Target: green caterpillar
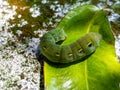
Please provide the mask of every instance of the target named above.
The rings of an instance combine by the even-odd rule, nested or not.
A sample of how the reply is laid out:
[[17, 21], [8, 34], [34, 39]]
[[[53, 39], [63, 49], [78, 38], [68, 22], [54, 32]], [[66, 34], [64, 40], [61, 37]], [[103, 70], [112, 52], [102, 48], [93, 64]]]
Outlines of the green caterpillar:
[[66, 35], [64, 31], [65, 30], [52, 30], [44, 34], [42, 38], [41, 39], [40, 45], [40, 49], [42, 53], [45, 57], [52, 62], [57, 63], [68, 63], [80, 60], [84, 60], [82, 59], [90, 55], [94, 52], [95, 52], [96, 49], [99, 45], [100, 41], [102, 37], [100, 34], [93, 32], [91, 32], [80, 38], [71, 44], [62, 46], [60, 45], [61, 43], [59, 42], [63, 42], [66, 38]]

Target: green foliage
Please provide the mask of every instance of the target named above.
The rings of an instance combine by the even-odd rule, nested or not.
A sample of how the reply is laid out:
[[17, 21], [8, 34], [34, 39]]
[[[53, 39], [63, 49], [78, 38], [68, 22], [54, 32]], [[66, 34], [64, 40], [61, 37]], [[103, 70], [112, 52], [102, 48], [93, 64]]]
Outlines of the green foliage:
[[91, 5], [87, 5], [85, 6], [79, 7], [73, 10], [66, 15], [61, 21], [56, 28], [59, 29], [64, 29], [67, 34], [68, 38], [66, 40], [62, 45], [66, 45], [71, 43], [87, 33], [93, 31], [93, 32], [97, 32], [101, 34], [103, 38], [101, 42], [99, 47], [97, 48], [96, 52], [89, 57], [84, 60], [85, 61], [75, 63], [65, 64], [57, 64], [46, 62], [44, 62], [44, 70], [45, 86], [46, 90], [120, 90], [119, 83], [120, 85], [120, 66], [117, 60], [115, 55], [114, 42], [114, 38], [105, 13], [103, 12], [105, 11], [100, 10], [96, 7]]
[[119, 3], [116, 3], [112, 5], [112, 9], [117, 13], [120, 15], [120, 0]]

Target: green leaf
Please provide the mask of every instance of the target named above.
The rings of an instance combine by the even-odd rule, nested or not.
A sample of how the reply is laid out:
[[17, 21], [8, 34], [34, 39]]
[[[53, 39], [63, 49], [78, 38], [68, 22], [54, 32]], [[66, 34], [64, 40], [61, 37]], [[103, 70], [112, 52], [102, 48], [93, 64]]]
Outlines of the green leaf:
[[81, 62], [70, 64], [56, 64], [45, 62], [44, 63], [44, 70], [45, 86], [46, 90], [120, 90], [120, 65], [117, 60], [115, 54], [114, 41], [114, 37], [111, 31], [111, 29], [108, 21], [104, 11], [97, 8], [97, 7], [91, 5], [87, 5], [85, 6], [79, 7], [69, 12], [61, 21], [56, 28], [59, 29], [64, 29], [68, 37], [67, 38], [63, 43], [62, 45], [66, 45], [71, 43], [75, 41], [79, 38], [87, 33], [92, 31], [97, 32], [101, 34], [103, 38], [100, 44], [95, 53], [85, 60]]

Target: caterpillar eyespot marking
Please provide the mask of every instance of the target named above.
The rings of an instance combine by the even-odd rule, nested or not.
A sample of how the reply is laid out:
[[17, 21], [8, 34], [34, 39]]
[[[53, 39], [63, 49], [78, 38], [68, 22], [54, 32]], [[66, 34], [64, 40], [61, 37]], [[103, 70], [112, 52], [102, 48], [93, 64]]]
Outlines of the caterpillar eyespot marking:
[[92, 46], [92, 42], [89, 42], [88, 45], [88, 47], [91, 47]]
[[60, 57], [60, 54], [56, 53], [56, 56], [59, 57]]
[[73, 56], [72, 52], [71, 54], [70, 52], [68, 56], [70, 57]]
[[[43, 55], [50, 61], [56, 63], [68, 63], [76, 61], [81, 60], [87, 56], [91, 55], [96, 50], [99, 45], [100, 41], [101, 41], [102, 37], [99, 33], [94, 32], [90, 32], [80, 38], [74, 42], [70, 44], [65, 46], [61, 46], [61, 44], [65, 39], [66, 41], [66, 37], [67, 37], [64, 31], [65, 30], [52, 30], [44, 34], [42, 38], [41, 39], [40, 45], [40, 49]], [[59, 42], [61, 43], [58, 43]]]
[[83, 50], [81, 49], [78, 50], [79, 53], [83, 53]]
[[46, 50], [46, 48], [47, 47], [43, 46], [43, 49]]

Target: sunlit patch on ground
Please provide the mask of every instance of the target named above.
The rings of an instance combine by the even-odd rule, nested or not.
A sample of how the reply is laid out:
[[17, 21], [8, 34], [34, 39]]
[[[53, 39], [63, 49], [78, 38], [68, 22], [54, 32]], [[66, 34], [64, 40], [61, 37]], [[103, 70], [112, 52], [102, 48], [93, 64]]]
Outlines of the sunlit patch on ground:
[[[9, 4], [4, 0], [0, 0], [0, 90], [39, 90], [40, 88], [40, 65], [36, 59], [35, 54], [34, 56], [33, 50], [35, 50], [35, 47], [33, 48], [34, 45], [31, 43], [32, 41], [29, 43], [27, 44], [30, 44], [29, 47], [31, 46], [31, 49], [28, 49], [28, 46], [25, 44], [20, 44], [20, 43], [15, 35], [12, 34], [12, 32], [13, 31], [7, 30], [12, 27], [8, 21], [9, 19], [13, 20], [14, 19], [14, 15], [16, 15], [16, 12], [17, 6], [9, 6]], [[34, 40], [34, 44], [38, 44], [39, 40], [35, 39]]]

